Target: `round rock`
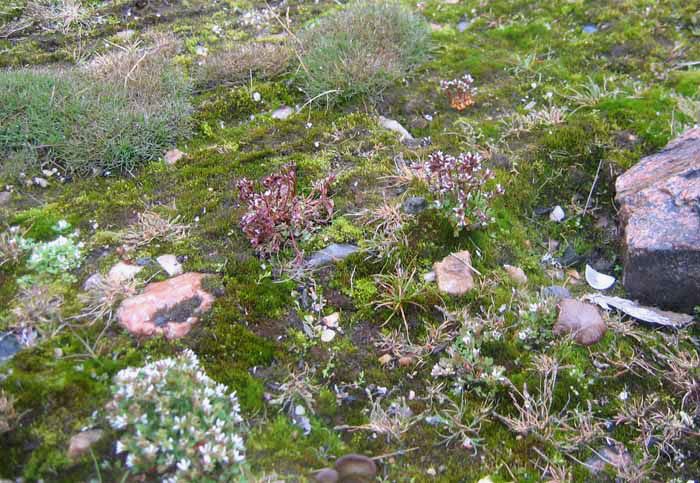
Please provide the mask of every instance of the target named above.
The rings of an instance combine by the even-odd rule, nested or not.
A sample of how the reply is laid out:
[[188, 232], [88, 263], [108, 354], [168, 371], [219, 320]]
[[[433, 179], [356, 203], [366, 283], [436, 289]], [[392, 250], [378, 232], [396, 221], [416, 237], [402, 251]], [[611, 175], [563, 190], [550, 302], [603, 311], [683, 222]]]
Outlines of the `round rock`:
[[607, 327], [598, 310], [595, 306], [573, 299], [564, 299], [558, 304], [559, 312], [557, 321], [553, 329], [554, 335], [562, 335], [571, 334], [576, 342], [586, 346], [594, 344], [602, 338], [606, 331]]

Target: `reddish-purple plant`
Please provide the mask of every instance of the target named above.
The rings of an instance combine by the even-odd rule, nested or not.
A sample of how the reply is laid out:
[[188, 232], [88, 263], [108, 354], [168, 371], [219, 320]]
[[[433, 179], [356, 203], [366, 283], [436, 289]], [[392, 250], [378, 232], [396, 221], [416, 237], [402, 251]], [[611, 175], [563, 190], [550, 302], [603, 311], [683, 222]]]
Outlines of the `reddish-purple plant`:
[[311, 232], [318, 225], [328, 223], [333, 215], [334, 204], [328, 193], [330, 186], [334, 180], [332, 176], [316, 182], [311, 192], [305, 196], [296, 193], [296, 167], [292, 164], [287, 164], [278, 172], [265, 177], [260, 182], [261, 190], [256, 192], [254, 183], [246, 178], [240, 179], [237, 185], [240, 201], [247, 204], [248, 209], [245, 215], [241, 218], [240, 225], [253, 246], [261, 255], [268, 256], [278, 252], [289, 241], [297, 256], [297, 261], [301, 261], [302, 255], [297, 243], [298, 238]]
[[438, 151], [431, 154], [424, 163], [414, 164], [412, 168], [416, 174], [427, 182], [430, 191], [437, 195], [441, 208], [448, 211], [449, 217], [457, 232], [463, 229], [470, 230], [483, 227], [493, 221], [490, 206], [490, 201], [495, 195], [502, 194], [503, 190], [500, 185], [496, 185], [494, 189], [489, 189], [486, 185], [494, 176], [493, 172], [482, 165], [482, 156], [477, 153], [463, 153], [456, 157]]

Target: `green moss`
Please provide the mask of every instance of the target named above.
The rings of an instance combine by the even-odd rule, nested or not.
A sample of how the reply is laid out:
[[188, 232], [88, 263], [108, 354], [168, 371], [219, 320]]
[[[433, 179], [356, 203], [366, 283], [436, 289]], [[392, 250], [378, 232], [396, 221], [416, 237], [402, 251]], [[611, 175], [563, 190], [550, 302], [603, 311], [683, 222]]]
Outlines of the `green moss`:
[[57, 234], [53, 228], [59, 220], [64, 219], [56, 204], [48, 204], [41, 207], [28, 209], [20, 212], [14, 215], [11, 220], [11, 224], [16, 225], [20, 225], [23, 229], [27, 230], [24, 236], [39, 241], [47, 241], [55, 238]]
[[312, 429], [309, 436], [304, 436], [301, 429], [293, 425], [287, 417], [280, 415], [266, 424], [254, 429], [247, 440], [248, 456], [253, 465], [253, 469], [273, 469], [279, 473], [293, 475], [297, 477], [310, 474], [312, 470], [321, 468], [332, 463], [331, 455], [339, 456], [343, 454], [345, 446], [340, 439], [337, 432], [329, 429], [312, 417], [311, 422]]

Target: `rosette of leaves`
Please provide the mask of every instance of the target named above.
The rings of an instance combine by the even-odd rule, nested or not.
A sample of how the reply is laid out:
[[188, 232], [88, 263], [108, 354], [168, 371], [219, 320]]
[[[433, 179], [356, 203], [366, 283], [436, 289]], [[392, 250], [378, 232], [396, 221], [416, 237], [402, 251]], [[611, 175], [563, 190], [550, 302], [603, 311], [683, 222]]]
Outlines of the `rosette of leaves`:
[[245, 178], [238, 181], [239, 198], [247, 207], [247, 212], [241, 217], [240, 226], [253, 246], [262, 256], [269, 256], [277, 253], [289, 242], [296, 253], [297, 261], [301, 260], [302, 254], [297, 241], [309, 236], [317, 226], [331, 222], [333, 214], [334, 202], [329, 196], [329, 189], [334, 180], [332, 176], [316, 182], [308, 195], [298, 194], [296, 171], [294, 164], [287, 164], [278, 172], [265, 177], [260, 182], [260, 189], [256, 191], [255, 183]]

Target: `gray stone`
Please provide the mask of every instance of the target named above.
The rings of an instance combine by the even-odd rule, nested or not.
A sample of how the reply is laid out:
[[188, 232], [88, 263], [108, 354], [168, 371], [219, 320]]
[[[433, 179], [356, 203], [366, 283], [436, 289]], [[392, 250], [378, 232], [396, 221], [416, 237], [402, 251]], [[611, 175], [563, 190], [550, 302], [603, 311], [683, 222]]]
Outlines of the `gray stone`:
[[83, 290], [87, 291], [94, 290], [98, 288], [102, 285], [104, 281], [104, 277], [99, 273], [95, 273], [88, 277], [85, 281], [83, 285]]
[[409, 214], [416, 214], [422, 211], [427, 208], [427, 200], [423, 197], [409, 197], [403, 202], [402, 207], [405, 212]]
[[4, 192], [0, 192], [0, 206], [7, 204], [10, 201], [11, 197], [11, 193], [7, 191], [2, 191]]
[[22, 346], [18, 339], [14, 334], [5, 332], [0, 332], [0, 364], [12, 358], [15, 354], [21, 350]]
[[560, 286], [552, 285], [553, 286], [544, 287], [542, 290], [542, 296], [544, 297], [553, 298], [559, 300], [572, 297], [570, 291], [564, 287]]
[[611, 466], [617, 470], [621, 470], [632, 464], [632, 458], [629, 452], [623, 447], [603, 447], [594, 452], [596, 453], [590, 457], [585, 461], [584, 465], [593, 475], [597, 475], [605, 470], [606, 466]]
[[470, 22], [467, 20], [461, 20], [457, 25], [457, 29], [460, 33], [466, 31], [469, 27], [470, 26]]
[[687, 131], [657, 154], [645, 157], [616, 180], [616, 201], [619, 207], [620, 224], [623, 234], [622, 238], [624, 271], [623, 283], [630, 296], [648, 305], [691, 313], [694, 307], [700, 305], [700, 126]]
[[311, 256], [305, 263], [305, 268], [317, 268], [337, 262], [346, 258], [350, 255], [358, 251], [359, 247], [349, 244], [336, 244], [334, 243], [325, 248], [314, 253]]

